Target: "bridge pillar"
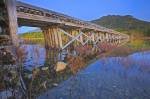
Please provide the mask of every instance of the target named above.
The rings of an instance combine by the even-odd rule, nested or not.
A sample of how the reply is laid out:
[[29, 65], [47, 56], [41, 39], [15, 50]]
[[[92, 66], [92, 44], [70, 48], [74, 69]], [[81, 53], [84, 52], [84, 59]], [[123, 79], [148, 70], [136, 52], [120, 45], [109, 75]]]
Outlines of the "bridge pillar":
[[52, 48], [61, 49], [62, 47], [62, 39], [61, 32], [60, 32], [58, 27], [54, 26], [50, 26], [52, 27], [47, 27], [42, 29], [43, 31], [45, 42], [45, 47], [48, 48]]
[[114, 43], [117, 44], [117, 35], [114, 35]]
[[113, 34], [110, 34], [110, 41], [113, 45]]
[[116, 35], [112, 34], [112, 42], [115, 43], [115, 36]]
[[106, 42], [109, 42], [109, 37], [108, 33], [105, 33], [105, 38]]
[[95, 34], [93, 33], [92, 32], [91, 37], [93, 42], [95, 42]]
[[97, 37], [98, 43], [102, 40], [101, 39], [100, 34], [101, 33], [97, 32], [97, 35], [98, 39]]
[[93, 41], [97, 43], [98, 41], [98, 33], [96, 31], [94, 34], [94, 40], [96, 41]]
[[112, 34], [108, 34], [110, 35], [109, 39], [110, 37], [110, 43], [112, 44], [113, 43], [112, 38]]
[[95, 36], [96, 40], [96, 43], [99, 43], [101, 40], [100, 32], [96, 32]]
[[112, 42], [114, 45], [115, 41], [115, 36], [116, 35], [112, 34]]
[[114, 41], [116, 45], [117, 43], [117, 35], [114, 35]]
[[97, 34], [93, 31], [90, 31], [85, 33], [87, 35], [88, 39], [88, 40], [87, 44], [92, 44], [93, 45], [96, 39], [95, 37], [97, 37], [95, 35]]
[[108, 34], [108, 43], [111, 43], [111, 34]]
[[121, 41], [120, 35], [118, 35], [118, 44], [120, 44], [120, 39]]
[[103, 42], [104, 36], [105, 35], [101, 32], [99, 32], [100, 42]]
[[5, 0], [6, 7], [7, 9], [8, 18], [9, 22], [8, 20], [9, 28], [9, 32], [11, 40], [13, 45], [18, 46], [19, 45], [18, 40], [17, 33], [16, 35], [18, 28], [17, 16], [16, 9], [16, 0]]
[[105, 38], [105, 37], [104, 33], [100, 32], [101, 40], [101, 42], [103, 42]]

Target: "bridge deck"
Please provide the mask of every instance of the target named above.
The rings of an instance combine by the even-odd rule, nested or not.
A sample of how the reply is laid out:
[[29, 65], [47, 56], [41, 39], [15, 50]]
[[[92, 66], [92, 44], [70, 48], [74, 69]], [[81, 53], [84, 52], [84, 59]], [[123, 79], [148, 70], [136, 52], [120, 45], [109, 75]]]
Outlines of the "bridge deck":
[[56, 24], [57, 25], [61, 26], [65, 28], [69, 27], [70, 29], [70, 27], [75, 28], [79, 28], [84, 29], [97, 31], [110, 33], [119, 35], [120, 33], [115, 31], [111, 29], [108, 29], [104, 27], [102, 27], [98, 25], [88, 22], [66, 15], [60, 13], [45, 9], [31, 5], [18, 1], [17, 2], [17, 10], [18, 22], [20, 26], [26, 25], [24, 26], [30, 26], [43, 27]]

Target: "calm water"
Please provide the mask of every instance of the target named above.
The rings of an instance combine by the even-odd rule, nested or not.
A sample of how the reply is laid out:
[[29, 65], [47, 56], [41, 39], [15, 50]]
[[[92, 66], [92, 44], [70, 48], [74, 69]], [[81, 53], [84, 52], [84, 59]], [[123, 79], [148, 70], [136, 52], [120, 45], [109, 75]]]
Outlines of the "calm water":
[[[92, 63], [85, 68], [81, 70], [74, 75], [65, 71], [64, 73], [55, 74], [54, 78], [50, 79], [52, 80], [48, 85], [56, 83], [58, 84], [58, 86], [52, 87], [43, 93], [37, 98], [40, 99], [150, 99], [150, 50], [146, 51], [136, 52], [132, 54], [125, 57], [111, 57], [101, 58], [98, 60]], [[65, 61], [66, 52], [63, 52], [59, 53], [59, 52], [55, 53], [55, 51], [47, 51], [43, 46], [37, 45], [24, 45], [28, 54], [27, 53], [27, 58], [24, 64], [26, 69], [31, 70], [36, 67], [40, 67], [44, 65], [48, 62], [51, 64], [56, 64], [58, 60], [59, 61]], [[135, 43], [131, 42], [130, 47], [132, 44], [132, 46], [136, 48], [136, 49], [141, 47], [142, 46], [146, 46], [150, 44], [137, 41]], [[67, 75], [67, 79], [65, 76], [63, 75]], [[53, 76], [53, 72], [51, 75]], [[60, 80], [57, 79], [62, 79]]]
[[74, 76], [73, 76], [66, 81], [62, 82], [58, 87], [54, 88], [43, 94], [38, 98], [41, 99], [150, 99], [150, 51], [146, 51], [148, 52], [143, 52], [135, 53], [126, 57], [113, 57], [100, 59], [95, 62], [91, 64], [85, 69], [79, 72]]
[[46, 51], [44, 47], [40, 45], [31, 45], [27, 44], [29, 45], [23, 45], [23, 48], [24, 46], [27, 53], [24, 65], [25, 67], [26, 68], [30, 70], [31, 70], [35, 67], [33, 66], [40, 67], [38, 66], [43, 66], [46, 60]]

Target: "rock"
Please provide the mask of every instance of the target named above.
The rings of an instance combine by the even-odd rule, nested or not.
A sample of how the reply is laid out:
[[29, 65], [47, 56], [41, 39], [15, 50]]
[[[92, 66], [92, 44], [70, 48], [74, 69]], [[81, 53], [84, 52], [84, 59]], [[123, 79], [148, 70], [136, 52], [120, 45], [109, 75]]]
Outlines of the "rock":
[[44, 71], [48, 70], [48, 67], [43, 67], [40, 69]]
[[67, 64], [63, 62], [57, 62], [56, 66], [55, 67], [56, 72], [63, 71], [66, 67]]
[[28, 74], [27, 76], [29, 80], [30, 79], [32, 78], [32, 74]]
[[57, 87], [59, 85], [57, 83], [53, 83], [53, 86]]

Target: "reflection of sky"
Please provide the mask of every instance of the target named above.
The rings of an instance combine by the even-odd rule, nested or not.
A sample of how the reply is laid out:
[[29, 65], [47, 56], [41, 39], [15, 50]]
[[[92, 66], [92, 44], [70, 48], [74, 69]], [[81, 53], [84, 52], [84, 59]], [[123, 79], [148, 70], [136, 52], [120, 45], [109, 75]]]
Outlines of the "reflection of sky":
[[[53, 89], [48, 91], [49, 95], [45, 95], [48, 93], [42, 94], [44, 95], [39, 98], [42, 99], [50, 98], [55, 99], [61, 99], [59, 98], [66, 99], [116, 99], [150, 99], [150, 56], [150, 52], [140, 52], [127, 56], [129, 57], [114, 57], [97, 60], [97, 61], [93, 63], [83, 70], [82, 70], [73, 77], [62, 83], [57, 87]], [[143, 69], [142, 69], [145, 65], [147, 70]], [[140, 65], [143, 63], [144, 61], [144, 65]]]
[[[46, 53], [46, 51], [44, 47], [39, 45], [22, 45], [25, 46], [27, 54], [26, 58], [25, 63], [24, 63], [26, 68], [29, 69], [35, 68], [33, 67], [36, 66], [34, 67], [44, 66], [45, 62], [48, 61], [52, 61], [50, 60], [46, 60], [46, 54], [50, 54], [51, 53]], [[60, 54], [59, 52], [57, 59], [56, 57], [57, 61], [64, 60], [65, 57], [67, 52], [65, 50], [64, 52]]]
[[[109, 65], [109, 68], [107, 69], [112, 69], [112, 67], [114, 68], [121, 69], [127, 68], [125, 69], [131, 68], [135, 68], [131, 70], [133, 71], [132, 72], [138, 69], [142, 70], [149, 68], [148, 66], [150, 65], [150, 52], [141, 52], [139, 53], [135, 53], [131, 55], [130, 55], [127, 57], [119, 57], [113, 58], [101, 59], [97, 62], [94, 62], [96, 63], [90, 65], [94, 65], [99, 66], [104, 65], [105, 66]], [[26, 51], [28, 52], [27, 57], [25, 64], [27, 67], [31, 67], [35, 66], [35, 63], [37, 66], [41, 66], [44, 65], [45, 61], [45, 54], [46, 56], [45, 48], [42, 47], [37, 45], [26, 45]], [[39, 55], [36, 59], [37, 52], [36, 54], [35, 52], [36, 48], [39, 51], [37, 51]], [[89, 71], [90, 71], [94, 69], [94, 72], [97, 71], [97, 66], [96, 69], [92, 67]], [[62, 56], [63, 59], [65, 55], [62, 54], [63, 58]], [[58, 59], [59, 60], [62, 60], [60, 59], [59, 58], [58, 56]]]
[[25, 66], [29, 69], [33, 68], [33, 66], [37, 66], [35, 67], [42, 66], [45, 62], [45, 56], [46, 52], [45, 54], [45, 48], [42, 47], [38, 45], [23, 45], [26, 46], [27, 55], [26, 58], [27, 58], [24, 64], [25, 64]]

